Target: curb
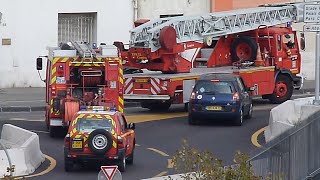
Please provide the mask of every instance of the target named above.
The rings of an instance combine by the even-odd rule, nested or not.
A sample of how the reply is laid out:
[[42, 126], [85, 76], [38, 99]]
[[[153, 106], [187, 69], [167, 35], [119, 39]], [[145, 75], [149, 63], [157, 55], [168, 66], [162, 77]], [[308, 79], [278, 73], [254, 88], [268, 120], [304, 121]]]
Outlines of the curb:
[[[0, 112], [30, 112], [45, 111], [45, 106], [3, 106], [5, 107], [0, 107]], [[140, 107], [140, 103], [136, 102], [128, 102], [126, 103], [125, 104], [125, 108], [138, 107]]]

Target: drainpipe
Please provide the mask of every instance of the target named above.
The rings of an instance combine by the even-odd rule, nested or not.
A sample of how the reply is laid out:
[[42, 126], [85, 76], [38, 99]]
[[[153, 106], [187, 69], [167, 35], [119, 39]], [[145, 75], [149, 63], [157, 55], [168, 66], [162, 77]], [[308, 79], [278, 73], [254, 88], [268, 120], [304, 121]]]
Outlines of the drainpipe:
[[138, 0], [134, 0], [132, 1], [133, 3], [133, 8], [134, 12], [133, 19], [134, 23], [138, 18]]
[[6, 155], [8, 159], [9, 165], [10, 170], [9, 168], [10, 176], [11, 177], [13, 177], [13, 168], [9, 154], [7, 150], [3, 144], [2, 144], [0, 140], [0, 146], [3, 150], [4, 149]]

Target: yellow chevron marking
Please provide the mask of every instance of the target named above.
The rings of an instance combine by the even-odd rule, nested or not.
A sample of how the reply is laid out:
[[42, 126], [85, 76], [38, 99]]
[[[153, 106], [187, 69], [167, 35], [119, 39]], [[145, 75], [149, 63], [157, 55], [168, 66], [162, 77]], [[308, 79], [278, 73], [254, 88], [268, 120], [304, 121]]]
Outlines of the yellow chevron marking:
[[116, 142], [114, 140], [113, 142], [113, 147], [116, 148], [117, 146]]
[[119, 81], [122, 85], [124, 82], [122, 77], [119, 77]]
[[119, 72], [122, 76], [123, 75], [123, 71], [122, 68], [119, 68]]
[[119, 106], [118, 108], [121, 113], [125, 112], [124, 111], [123, 108]]
[[122, 106], [123, 104], [124, 106], [124, 100], [120, 97], [119, 96], [118, 100]]
[[51, 108], [51, 113], [53, 113], [53, 108]]
[[67, 62], [69, 58], [64, 58], [60, 61], [63, 62]]
[[56, 81], [56, 76], [53, 76], [52, 81], [51, 79], [51, 84], [54, 84]]
[[77, 139], [81, 138], [81, 134], [80, 136], [79, 134], [74, 137]]
[[102, 116], [98, 114], [95, 116], [100, 119], [102, 119]]
[[53, 65], [55, 65], [58, 61], [60, 58], [54, 58], [53, 61]]
[[55, 66], [52, 70], [52, 74], [53, 76], [56, 72], [56, 68]]
[[90, 67], [92, 65], [87, 63], [83, 65], [86, 67]]

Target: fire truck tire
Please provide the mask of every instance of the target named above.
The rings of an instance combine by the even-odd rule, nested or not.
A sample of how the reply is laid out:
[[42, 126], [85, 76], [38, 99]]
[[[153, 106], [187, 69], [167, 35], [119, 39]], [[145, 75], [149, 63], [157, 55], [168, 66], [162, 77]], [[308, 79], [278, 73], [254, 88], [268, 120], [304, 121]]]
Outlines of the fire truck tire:
[[141, 107], [150, 109], [152, 111], [168, 111], [168, 109], [169, 109], [171, 105], [171, 101], [162, 102], [158, 101], [160, 102], [141, 102]]
[[107, 131], [103, 129], [97, 129], [93, 131], [92, 131], [89, 136], [88, 139], [88, 145], [92, 152], [93, 152], [96, 154], [102, 154], [102, 155], [109, 151], [112, 148], [113, 138], [110, 132]]
[[125, 152], [124, 155], [119, 159], [118, 164], [118, 168], [120, 172], [125, 172], [126, 170], [126, 163]]
[[69, 172], [73, 170], [74, 163], [70, 160], [69, 161], [66, 157], [64, 161], [64, 166], [65, 172]]
[[235, 125], [238, 126], [242, 126], [244, 117], [243, 108], [241, 108], [237, 117], [235, 120]]
[[189, 126], [190, 125], [197, 125], [198, 123], [198, 122], [193, 116], [189, 114], [188, 119]]
[[242, 59], [242, 61], [249, 61], [254, 62], [255, 60], [256, 59], [258, 46], [254, 39], [251, 38], [246, 36], [244, 36], [236, 39], [232, 42], [230, 51], [233, 62], [239, 61], [242, 57], [243, 56], [245, 56], [245, 59]]
[[51, 138], [52, 136], [52, 138], [56, 136], [57, 131], [57, 127], [53, 126], [49, 126], [49, 134]]
[[285, 102], [285, 101], [290, 99], [293, 93], [293, 86], [292, 81], [288, 76], [284, 75], [278, 75], [276, 79], [275, 87], [273, 92], [274, 93], [270, 95], [269, 98], [270, 101], [275, 104], [279, 104]]
[[128, 164], [132, 165], [134, 160], [134, 155], [135, 143], [135, 139], [133, 143], [133, 148], [132, 153], [128, 156], [127, 160], [126, 160]]

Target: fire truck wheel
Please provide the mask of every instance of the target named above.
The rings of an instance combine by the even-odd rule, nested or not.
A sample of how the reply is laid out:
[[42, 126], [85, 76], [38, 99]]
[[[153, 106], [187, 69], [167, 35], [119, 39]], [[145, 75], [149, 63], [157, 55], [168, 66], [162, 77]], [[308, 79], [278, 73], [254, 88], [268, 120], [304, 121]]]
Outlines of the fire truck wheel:
[[57, 131], [57, 127], [51, 126], [49, 126], [49, 134], [51, 138], [52, 136], [52, 138], [56, 136]]
[[279, 104], [285, 102], [285, 101], [290, 99], [292, 95], [293, 91], [293, 87], [291, 79], [287, 76], [283, 75], [278, 75], [276, 79], [275, 87], [274, 90], [273, 94], [270, 95], [269, 98], [270, 101], [275, 104]]
[[235, 122], [236, 126], [242, 126], [243, 122], [243, 116], [244, 118], [243, 109], [241, 108], [239, 113], [236, 119], [235, 118]]
[[170, 101], [162, 102], [158, 101], [160, 102], [141, 102], [141, 107], [150, 109], [152, 111], [168, 111], [169, 107], [170, 109], [171, 103]]
[[193, 116], [189, 114], [188, 119], [189, 126], [190, 125], [197, 125], [198, 123], [198, 122]]
[[254, 39], [251, 38], [246, 36], [242, 36], [244, 37], [240, 37], [234, 40], [231, 45], [231, 49], [230, 51], [233, 62], [239, 61], [240, 59], [243, 61], [249, 61], [254, 62], [255, 60], [256, 59], [258, 46]]
[[127, 158], [126, 162], [131, 165], [133, 164], [134, 156], [134, 148], [133, 150], [129, 157]]
[[66, 172], [69, 172], [73, 170], [74, 163], [72, 161], [65, 158], [64, 164], [64, 168]]
[[92, 131], [89, 136], [88, 139], [88, 145], [91, 150], [92, 151], [97, 154], [104, 154], [110, 150], [112, 146], [113, 140], [111, 133], [103, 129], [97, 129], [93, 131]]
[[134, 138], [133, 144], [133, 148], [132, 152], [126, 160], [128, 164], [132, 165], [133, 164], [134, 156], [135, 143], [135, 139]]
[[120, 172], [125, 172], [126, 168], [126, 163], [125, 152], [124, 155], [119, 159], [118, 164], [118, 168]]

